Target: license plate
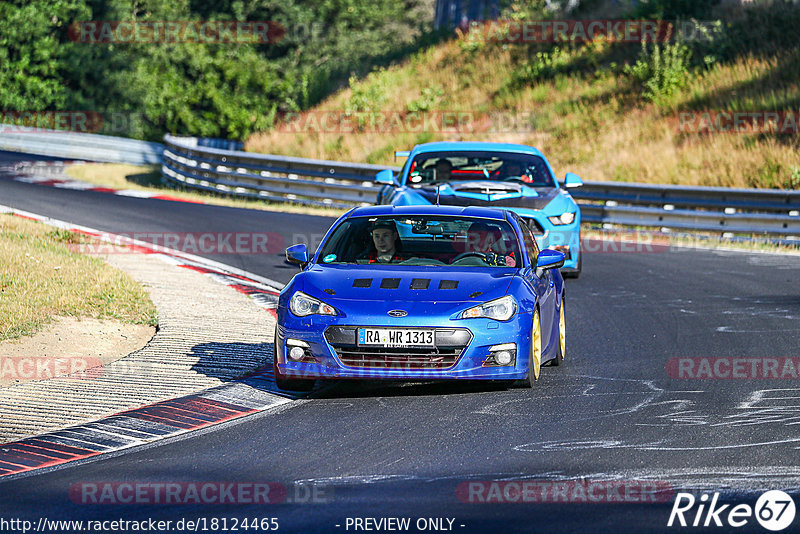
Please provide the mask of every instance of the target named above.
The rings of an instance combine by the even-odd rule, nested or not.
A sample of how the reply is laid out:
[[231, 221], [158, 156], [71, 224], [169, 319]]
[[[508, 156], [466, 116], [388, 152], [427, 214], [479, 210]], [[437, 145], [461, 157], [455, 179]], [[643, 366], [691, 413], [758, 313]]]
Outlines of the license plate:
[[422, 329], [394, 329], [372, 328], [358, 328], [358, 345], [366, 345], [390, 347], [434, 347], [434, 331]]

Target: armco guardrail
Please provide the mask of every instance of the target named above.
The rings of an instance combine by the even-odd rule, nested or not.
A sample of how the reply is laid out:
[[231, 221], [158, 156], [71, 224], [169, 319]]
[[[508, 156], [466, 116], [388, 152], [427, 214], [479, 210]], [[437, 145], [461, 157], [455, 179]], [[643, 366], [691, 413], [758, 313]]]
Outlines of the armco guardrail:
[[162, 144], [120, 137], [14, 126], [7, 126], [0, 124], [0, 150], [10, 151], [69, 159], [103, 162], [124, 163], [140, 165], [161, 163], [164, 148]]
[[[790, 235], [800, 235], [800, 191], [741, 189], [613, 182], [586, 182], [583, 187], [570, 190], [581, 206], [583, 220], [589, 222], [721, 232]], [[374, 181], [375, 173], [385, 168], [381, 166], [287, 157], [201, 147], [197, 139], [166, 135], [162, 170], [165, 178], [191, 187], [240, 196], [343, 208], [375, 202], [380, 188]]]
[[[163, 144], [111, 136], [11, 126], [5, 129], [0, 123], [0, 150], [4, 150], [78, 160], [140, 164], [161, 163], [164, 178], [192, 188], [265, 200], [342, 208], [375, 203], [380, 187], [374, 182], [374, 175], [386, 166], [308, 159], [243, 152], [241, 143], [235, 141], [166, 135]], [[800, 235], [800, 191], [741, 189], [610, 182], [586, 182], [583, 187], [570, 191], [581, 205], [583, 220], [589, 222], [721, 232], [784, 235]]]
[[705, 187], [614, 182], [588, 182], [583, 187], [572, 191], [573, 196], [580, 200], [603, 202], [614, 201], [620, 204], [648, 205], [653, 206], [667, 206], [667, 209], [680, 208], [757, 211], [774, 212], [788, 212], [800, 209], [800, 191], [790, 190], [746, 189], [715, 187]]
[[202, 147], [195, 138], [179, 137], [168, 135], [164, 137], [165, 145], [162, 172], [165, 178], [194, 188], [273, 201], [293, 202], [302, 204], [345, 208], [355, 205], [375, 203], [379, 187], [374, 181], [374, 175], [385, 167], [366, 164], [347, 163], [251, 153]]
[[584, 186], [571, 192], [581, 206], [583, 220], [602, 223], [639, 226], [660, 227], [728, 233], [750, 233], [784, 235], [800, 235], [800, 191], [776, 190], [739, 189], [716, 187], [699, 187], [607, 182], [587, 182]]

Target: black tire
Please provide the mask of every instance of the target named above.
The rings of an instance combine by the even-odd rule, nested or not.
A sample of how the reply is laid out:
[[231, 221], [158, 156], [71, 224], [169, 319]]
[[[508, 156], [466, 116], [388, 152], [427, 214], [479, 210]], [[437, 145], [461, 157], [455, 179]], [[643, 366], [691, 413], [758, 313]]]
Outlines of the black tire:
[[580, 275], [582, 270], [582, 263], [583, 253], [579, 250], [579, 257], [577, 265], [578, 266], [574, 269], [561, 270], [563, 278], [577, 279]]
[[541, 334], [541, 325], [538, 307], [534, 312], [533, 323], [531, 334], [531, 349], [529, 353], [528, 372], [526, 377], [517, 383], [518, 387], [525, 388], [532, 388], [539, 377], [541, 372], [542, 341]]
[[276, 325], [274, 337], [273, 356], [273, 372], [276, 385], [280, 390], [296, 392], [307, 392], [312, 390], [316, 381], [313, 379], [293, 379], [287, 378], [279, 372], [277, 364], [278, 344], [278, 338], [277, 325]]
[[559, 342], [556, 357], [551, 362], [551, 366], [559, 366], [565, 358], [565, 335], [566, 331], [565, 312], [565, 300], [562, 296], [560, 311], [559, 312]]

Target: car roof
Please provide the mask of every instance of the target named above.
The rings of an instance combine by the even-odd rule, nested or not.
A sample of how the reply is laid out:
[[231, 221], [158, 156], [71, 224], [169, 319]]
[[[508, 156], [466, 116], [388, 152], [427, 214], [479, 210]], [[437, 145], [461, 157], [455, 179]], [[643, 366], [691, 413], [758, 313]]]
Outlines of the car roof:
[[432, 142], [414, 146], [411, 156], [422, 153], [437, 152], [481, 151], [524, 153], [545, 157], [538, 149], [526, 145], [507, 143], [482, 142]]
[[470, 206], [447, 206], [425, 205], [403, 206], [380, 205], [376, 206], [369, 206], [357, 208], [350, 212], [349, 217], [390, 216], [453, 216], [474, 217], [499, 220], [506, 220], [505, 210], [490, 207]]

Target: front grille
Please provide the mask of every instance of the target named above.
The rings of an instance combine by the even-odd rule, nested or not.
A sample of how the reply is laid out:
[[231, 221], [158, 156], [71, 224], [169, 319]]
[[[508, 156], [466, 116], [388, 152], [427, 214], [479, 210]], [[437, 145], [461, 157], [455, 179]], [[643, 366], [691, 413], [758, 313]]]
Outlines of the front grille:
[[334, 347], [339, 358], [344, 365], [351, 367], [379, 369], [447, 369], [455, 365], [463, 349], [455, 348], [394, 348], [372, 347]]
[[359, 346], [356, 341], [358, 327], [340, 326], [331, 326], [325, 331], [325, 336], [343, 365], [350, 367], [373, 369], [421, 369], [444, 370], [455, 366], [464, 350], [472, 339], [472, 334], [465, 328], [436, 328], [434, 335], [434, 347], [399, 347]]

